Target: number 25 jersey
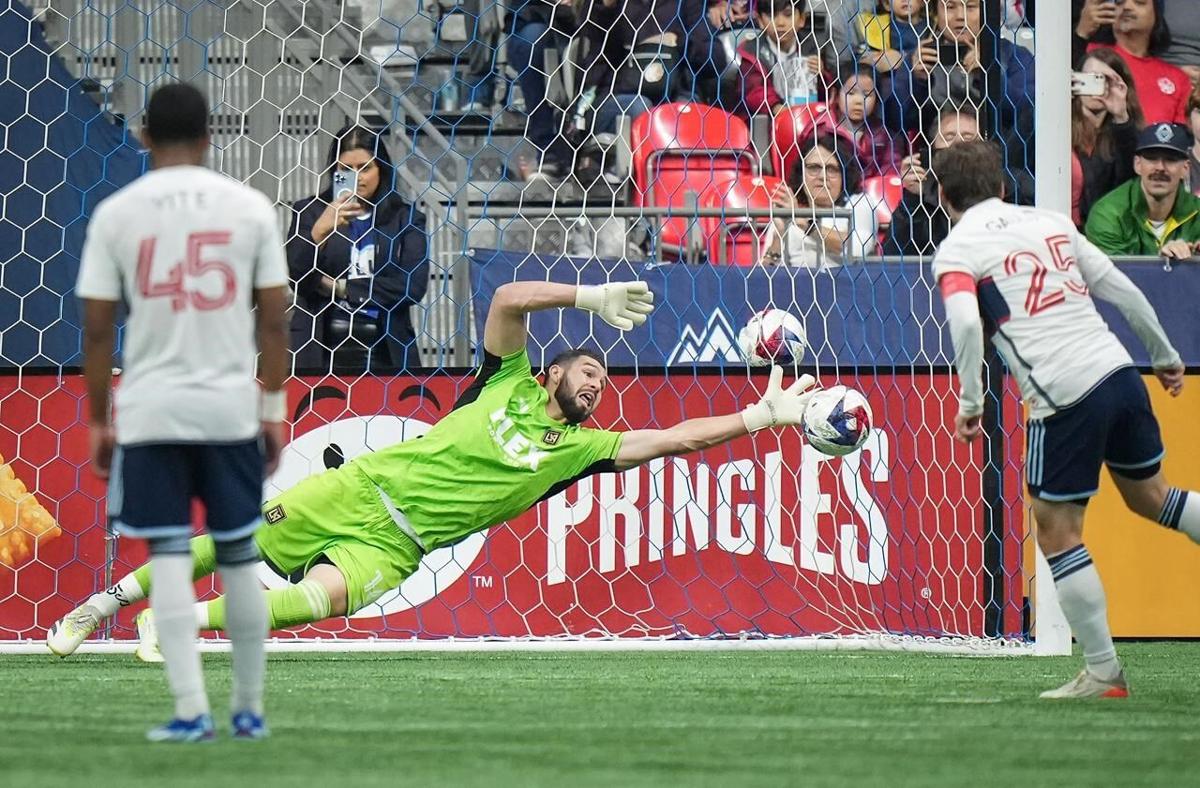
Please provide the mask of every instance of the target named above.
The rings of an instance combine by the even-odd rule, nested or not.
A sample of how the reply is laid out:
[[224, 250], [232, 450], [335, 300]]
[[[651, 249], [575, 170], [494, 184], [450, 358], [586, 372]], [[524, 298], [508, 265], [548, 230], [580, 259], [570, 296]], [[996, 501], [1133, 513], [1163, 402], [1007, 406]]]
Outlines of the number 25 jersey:
[[118, 443], [232, 442], [252, 439], [259, 431], [253, 290], [287, 285], [288, 275], [281, 236], [271, 203], [262, 193], [204, 167], [174, 166], [152, 170], [102, 201], [94, 211], [88, 226], [76, 291], [79, 298], [125, 302], [129, 310], [122, 343], [122, 373], [115, 400]]
[[986, 328], [1019, 384], [1023, 398], [1030, 404], [1032, 418], [1043, 418], [1078, 401], [1114, 370], [1132, 364], [1132, 358], [1098, 312], [1088, 289], [1114, 267], [1108, 256], [1080, 234], [1066, 216], [1041, 209], [1017, 206], [992, 198], [969, 209], [940, 246], [932, 263], [935, 279], [952, 272], [968, 273], [977, 283], [978, 300]]

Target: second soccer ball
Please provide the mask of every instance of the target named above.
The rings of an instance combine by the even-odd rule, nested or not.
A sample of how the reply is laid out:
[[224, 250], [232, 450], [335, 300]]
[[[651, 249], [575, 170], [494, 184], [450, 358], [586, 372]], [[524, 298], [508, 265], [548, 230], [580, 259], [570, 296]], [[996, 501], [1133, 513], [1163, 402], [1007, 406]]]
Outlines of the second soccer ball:
[[785, 310], [768, 308], [754, 314], [739, 334], [738, 343], [743, 355], [752, 365], [781, 364], [799, 364], [805, 355], [807, 344], [806, 332], [800, 320]]

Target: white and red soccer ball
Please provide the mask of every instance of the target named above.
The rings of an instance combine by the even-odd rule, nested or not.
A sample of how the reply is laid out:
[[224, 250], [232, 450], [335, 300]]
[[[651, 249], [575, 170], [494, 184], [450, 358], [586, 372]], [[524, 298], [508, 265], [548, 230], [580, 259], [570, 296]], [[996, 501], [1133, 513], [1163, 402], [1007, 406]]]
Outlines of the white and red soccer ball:
[[798, 364], [803, 358], [807, 349], [807, 339], [804, 327], [800, 320], [785, 310], [768, 308], [754, 314], [739, 334], [738, 343], [743, 355], [752, 365], [779, 364]]
[[823, 454], [834, 456], [843, 456], [861, 448], [871, 431], [872, 413], [865, 397], [858, 391], [839, 385], [817, 391], [809, 401], [802, 418], [802, 430], [808, 443]]

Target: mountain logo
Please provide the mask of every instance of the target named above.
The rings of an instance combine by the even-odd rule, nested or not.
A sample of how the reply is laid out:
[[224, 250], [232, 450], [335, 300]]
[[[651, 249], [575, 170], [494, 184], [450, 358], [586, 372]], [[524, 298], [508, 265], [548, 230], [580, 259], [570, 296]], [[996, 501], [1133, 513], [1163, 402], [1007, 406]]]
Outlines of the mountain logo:
[[719, 362], [743, 362], [743, 357], [737, 342], [737, 334], [724, 312], [718, 306], [710, 315], [702, 330], [698, 331], [690, 324], [685, 324], [679, 341], [668, 357], [667, 365]]

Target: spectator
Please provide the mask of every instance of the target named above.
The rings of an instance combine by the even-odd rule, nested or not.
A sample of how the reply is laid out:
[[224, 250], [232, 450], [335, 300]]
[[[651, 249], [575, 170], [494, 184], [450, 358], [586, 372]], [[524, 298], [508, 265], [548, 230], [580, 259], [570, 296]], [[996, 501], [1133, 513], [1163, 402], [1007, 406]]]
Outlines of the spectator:
[[[923, 149], [915, 151], [901, 161], [900, 168], [904, 192], [901, 203], [893, 213], [890, 228], [884, 242], [883, 254], [890, 256], [916, 256], [931, 255], [949, 232], [950, 223], [949, 216], [940, 205], [935, 181], [927, 163], [932, 160], [936, 167], [936, 153], [953, 145], [982, 138], [977, 117], [973, 112], [963, 109], [945, 108], [926, 132]], [[1032, 204], [1033, 190], [1030, 178], [1025, 172], [1007, 169], [1005, 200], [1022, 204]]]
[[861, 65], [881, 73], [889, 72], [900, 66], [913, 55], [922, 40], [933, 36], [926, 15], [926, 0], [879, 0], [875, 13], [861, 13], [855, 21], [855, 34], [854, 43]]
[[[885, 110], [885, 119], [890, 124], [900, 123], [906, 129], [924, 128], [928, 124], [930, 115], [936, 115], [946, 105], [996, 108], [995, 129], [1004, 129], [1015, 125], [1021, 116], [1031, 114], [1034, 91], [1034, 61], [1030, 51], [984, 29], [982, 0], [938, 0], [933, 6], [933, 36], [923, 40], [907, 61], [893, 71], [892, 111]], [[996, 92], [989, 94], [987, 73], [994, 65], [997, 69]]]
[[690, 83], [692, 98], [699, 102], [733, 109], [737, 106], [739, 95], [739, 59], [737, 53], [737, 38], [752, 24], [749, 0], [682, 0], [681, 11], [685, 37], [684, 54], [685, 75]]
[[553, 179], [561, 176], [568, 167], [568, 155], [554, 144], [559, 140], [560, 127], [553, 104], [547, 100], [547, 78], [544, 55], [548, 49], [564, 50], [568, 37], [576, 31], [576, 19], [571, 0], [522, 0], [509, 14], [509, 32], [506, 42], [508, 65], [516, 73], [516, 81], [521, 90], [528, 118], [526, 137], [536, 149], [537, 167], [530, 177]]
[[1159, 255], [1179, 259], [1191, 258], [1200, 240], [1200, 199], [1186, 189], [1184, 183], [1189, 173], [1189, 150], [1193, 143], [1187, 128], [1179, 124], [1161, 123], [1148, 126], [1139, 135], [1134, 167], [1137, 176], [1109, 193], [1093, 206], [1086, 225], [1086, 236], [1109, 255]]
[[810, 148], [798, 162], [789, 181], [790, 189], [780, 189], [773, 197], [774, 204], [796, 215], [807, 209], [847, 208], [853, 213], [850, 218], [806, 218], [798, 215], [790, 223], [783, 219], [775, 219], [764, 246], [764, 262], [797, 266], [822, 267], [860, 259], [874, 253], [877, 242], [877, 228], [874, 209], [866, 195], [860, 192], [862, 176], [856, 164], [854, 152], [846, 140], [835, 134], [823, 133], [815, 137]]
[[465, 94], [462, 108], [465, 113], [490, 114], [494, 98], [497, 54], [499, 49], [501, 14], [501, 3], [497, 0], [463, 0], [462, 5], [470, 31], [465, 53], [467, 64], [463, 78], [463, 86]]
[[1200, 88], [1190, 95], [1188, 106], [1189, 127], [1193, 138], [1193, 144], [1190, 156], [1190, 165], [1189, 184], [1190, 190], [1193, 194], [1200, 195]]
[[1200, 13], [1194, 0], [1167, 0], [1164, 5], [1163, 16], [1171, 33], [1171, 43], [1162, 56], [1165, 61], [1181, 68], [1189, 77], [1195, 90], [1200, 89]]
[[[1186, 123], [1186, 103], [1192, 87], [1188, 76], [1179, 68], [1169, 64], [1159, 57], [1171, 45], [1171, 35], [1162, 12], [1162, 0], [1121, 0], [1117, 5], [1119, 10], [1112, 27], [1102, 27], [1093, 36], [1089, 52], [1100, 46], [1111, 46], [1129, 65], [1146, 118], [1147, 123]], [[1098, 0], [1088, 0], [1086, 8]]]
[[743, 104], [740, 108], [745, 115], [774, 114], [787, 107], [825, 100], [828, 80], [822, 69], [821, 58], [813, 38], [804, 34], [808, 21], [806, 0], [759, 0], [756, 17], [762, 32], [740, 48]]
[[1133, 160], [1139, 130], [1145, 123], [1131, 73], [1124, 60], [1111, 49], [1097, 49], [1086, 58], [1081, 71], [1104, 75], [1106, 91], [1102, 96], [1074, 96], [1072, 102], [1072, 217], [1078, 227], [1083, 227], [1092, 204], [1117, 186], [1133, 177]]
[[[580, 97], [574, 102], [572, 124], [582, 131], [589, 127], [588, 117], [596, 116], [590, 123], [593, 133], [610, 132], [617, 116], [624, 112], [631, 115], [649, 108], [649, 104], [636, 93], [613, 105], [608, 100], [616, 95], [615, 86], [619, 72], [625, 65], [642, 28], [652, 16], [653, 6], [650, 0], [582, 0], [579, 15], [579, 37], [586, 53], [580, 65], [583, 73]], [[606, 113], [598, 112], [608, 103]]]
[[1072, 33], [1072, 64], [1078, 64], [1082, 62], [1090, 45], [1102, 31], [1109, 31], [1117, 19], [1120, 10], [1115, 0], [1073, 0], [1073, 16], [1075, 23]]
[[[393, 373], [420, 366], [409, 309], [423, 299], [429, 283], [428, 240], [424, 216], [394, 192], [394, 168], [387, 149], [379, 135], [365, 127], [353, 126], [341, 129], [330, 147], [327, 169], [331, 182], [321, 193], [296, 202], [287, 245], [288, 268], [298, 297], [292, 331], [298, 335], [296, 367], [331, 371], [342, 373]], [[334, 193], [334, 171], [349, 174], [355, 191]]]
[[852, 74], [841, 82], [838, 93], [841, 110], [837, 131], [853, 141], [864, 178], [893, 173], [898, 170], [900, 154], [903, 149], [902, 137], [894, 137], [883, 127], [880, 116], [875, 74], [868, 69]]

